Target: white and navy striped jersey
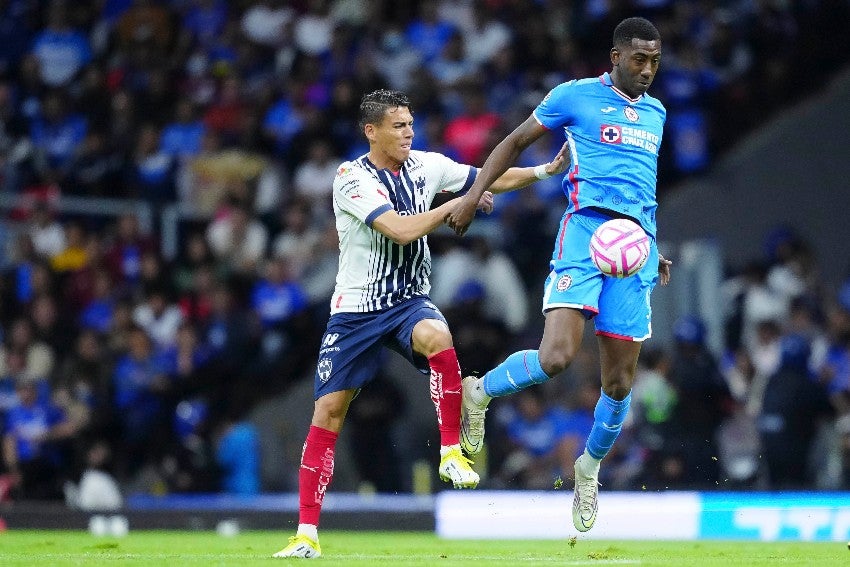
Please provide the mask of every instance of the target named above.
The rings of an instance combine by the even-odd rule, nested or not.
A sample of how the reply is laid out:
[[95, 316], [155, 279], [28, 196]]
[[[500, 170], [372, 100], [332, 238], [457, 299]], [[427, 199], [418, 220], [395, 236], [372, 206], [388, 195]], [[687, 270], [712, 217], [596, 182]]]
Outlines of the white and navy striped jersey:
[[435, 196], [441, 192], [463, 193], [472, 185], [477, 173], [477, 168], [457, 163], [442, 154], [412, 150], [397, 176], [388, 169], [377, 169], [366, 156], [340, 164], [333, 185], [333, 205], [339, 238], [340, 258], [335, 290], [331, 302], [331, 314], [342, 312], [370, 312], [387, 308], [409, 298], [428, 294], [430, 287], [431, 258], [425, 236], [402, 247], [372, 228], [372, 221], [385, 212], [393, 209], [400, 215], [414, 215], [428, 211]]

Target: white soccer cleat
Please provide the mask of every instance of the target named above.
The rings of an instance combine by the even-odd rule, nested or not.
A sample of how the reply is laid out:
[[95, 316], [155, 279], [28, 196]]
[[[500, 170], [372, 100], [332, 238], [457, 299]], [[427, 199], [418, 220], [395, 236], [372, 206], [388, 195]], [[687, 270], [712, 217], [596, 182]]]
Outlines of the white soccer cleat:
[[583, 455], [576, 460], [574, 468], [575, 480], [573, 508], [572, 512], [574, 525], [577, 530], [581, 532], [586, 532], [592, 528], [596, 520], [598, 509], [598, 467], [595, 475], [589, 476], [584, 474], [581, 462]]
[[319, 543], [302, 534], [290, 537], [288, 546], [273, 555], [274, 558], [297, 558], [314, 559], [321, 556], [321, 549]]
[[477, 378], [473, 376], [468, 376], [462, 379], [462, 397], [461, 420], [460, 443], [464, 451], [469, 455], [474, 455], [479, 453], [483, 449], [485, 430], [485, 416], [487, 408], [483, 408], [474, 402], [471, 396], [471, 392]]
[[438, 470], [440, 479], [446, 482], [451, 482], [455, 488], [476, 488], [481, 478], [471, 467], [472, 461], [465, 457], [458, 446], [453, 447], [441, 459]]

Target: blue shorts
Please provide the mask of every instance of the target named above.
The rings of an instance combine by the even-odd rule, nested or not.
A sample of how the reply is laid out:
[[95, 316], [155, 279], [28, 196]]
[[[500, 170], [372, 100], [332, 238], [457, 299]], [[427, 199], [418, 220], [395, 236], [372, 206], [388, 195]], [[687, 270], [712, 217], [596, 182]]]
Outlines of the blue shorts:
[[315, 376], [315, 398], [337, 391], [360, 388], [373, 379], [381, 363], [381, 351], [384, 346], [391, 348], [406, 358], [422, 373], [430, 374], [430, 367], [427, 358], [412, 351], [412, 335], [414, 326], [421, 320], [434, 319], [447, 323], [444, 316], [428, 297], [422, 296], [409, 299], [397, 305], [383, 310], [365, 313], [338, 313], [331, 316], [320, 347]]
[[581, 310], [587, 318], [595, 318], [596, 334], [639, 342], [651, 337], [651, 316], [650, 295], [658, 280], [658, 252], [655, 238], [650, 235], [650, 255], [643, 269], [633, 276], [620, 279], [603, 276], [590, 259], [589, 243], [595, 228], [612, 217], [590, 209], [582, 209], [574, 213], [567, 213], [563, 215], [550, 266], [550, 273], [544, 285], [543, 312], [556, 308], [567, 307]]

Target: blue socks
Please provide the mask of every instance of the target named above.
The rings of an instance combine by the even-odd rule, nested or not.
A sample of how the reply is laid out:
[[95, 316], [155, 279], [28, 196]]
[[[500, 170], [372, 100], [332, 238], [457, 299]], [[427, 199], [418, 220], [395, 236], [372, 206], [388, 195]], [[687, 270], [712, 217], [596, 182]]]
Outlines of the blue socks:
[[600, 460], [607, 455], [619, 434], [629, 410], [631, 398], [631, 392], [621, 401], [617, 401], [606, 395], [603, 390], [594, 411], [594, 423], [586, 444], [586, 452], [595, 459]]
[[537, 350], [526, 350], [513, 353], [503, 362], [484, 376], [482, 382], [484, 392], [491, 397], [498, 397], [517, 392], [535, 384], [543, 383], [550, 378], [543, 370], [540, 364]]

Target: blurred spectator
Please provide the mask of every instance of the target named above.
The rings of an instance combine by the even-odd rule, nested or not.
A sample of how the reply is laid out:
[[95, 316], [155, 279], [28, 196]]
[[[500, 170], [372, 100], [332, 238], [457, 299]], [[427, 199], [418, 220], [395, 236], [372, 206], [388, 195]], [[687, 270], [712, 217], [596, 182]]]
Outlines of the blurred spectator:
[[29, 233], [36, 253], [42, 257], [48, 259], [61, 253], [66, 247], [65, 233], [62, 224], [53, 218], [53, 212], [48, 204], [38, 200], [33, 207]]
[[79, 147], [85, 138], [88, 128], [88, 124], [83, 116], [70, 113], [65, 95], [60, 90], [46, 94], [41, 107], [41, 112], [32, 120], [30, 128], [30, 138], [32, 142], [37, 170], [50, 179], [64, 179], [73, 164]]
[[56, 87], [68, 84], [77, 74], [80, 69], [88, 63], [92, 55], [87, 39], [82, 33], [71, 26], [68, 17], [68, 10], [64, 0], [52, 0], [47, 11], [47, 27], [35, 35], [33, 43], [33, 52], [38, 59], [40, 66], [42, 79], [47, 86]]
[[180, 50], [185, 51], [190, 46], [198, 45], [202, 47], [209, 47], [224, 29], [228, 14], [228, 4], [222, 0], [191, 0], [188, 4], [181, 24]]
[[102, 268], [94, 272], [92, 283], [92, 296], [80, 311], [79, 323], [83, 330], [90, 329], [102, 333], [107, 333], [112, 327], [115, 303], [112, 280], [108, 272]]
[[329, 15], [329, 0], [307, 0], [306, 5], [306, 11], [297, 18], [294, 25], [293, 34], [294, 43], [298, 50], [309, 55], [316, 55], [326, 52], [330, 47], [333, 23]]
[[423, 57], [405, 37], [402, 31], [395, 27], [391, 26], [384, 30], [380, 42], [380, 50], [376, 57], [378, 64], [378, 70], [391, 88], [407, 91], [412, 83], [412, 76], [422, 63]]
[[493, 317], [485, 311], [486, 288], [478, 280], [468, 280], [457, 288], [451, 306], [443, 311], [452, 331], [454, 344], [462, 370], [463, 375], [475, 374], [479, 375], [498, 364], [507, 352], [512, 336], [502, 320]]
[[153, 45], [161, 54], [165, 54], [173, 41], [174, 33], [171, 15], [166, 8], [151, 0], [133, 0], [132, 5], [120, 15], [115, 26], [115, 33], [119, 48], [125, 51], [132, 51], [140, 45]]
[[341, 160], [333, 155], [331, 146], [326, 140], [315, 140], [310, 143], [307, 158], [294, 172], [293, 183], [296, 194], [309, 200], [316, 209], [329, 208], [333, 182], [336, 174], [336, 170]]
[[193, 277], [190, 287], [178, 296], [178, 304], [184, 319], [197, 324], [204, 324], [212, 314], [213, 296], [216, 280], [216, 276], [211, 264], [201, 266], [193, 272]]
[[57, 372], [53, 374], [52, 381], [55, 389], [66, 389], [77, 399], [83, 401], [91, 412], [90, 425], [94, 432], [103, 432], [110, 425], [113, 412], [110, 396], [112, 367], [106, 350], [102, 345], [101, 335], [92, 330], [84, 330], [77, 336], [73, 350], [63, 361]]
[[[430, 60], [426, 65], [427, 70], [436, 82], [440, 90], [443, 104], [447, 107], [450, 116], [457, 114], [461, 109], [457, 100], [456, 89], [462, 88], [467, 82], [472, 81], [476, 72], [476, 67], [465, 57], [463, 36], [455, 32], [450, 35], [438, 55]], [[479, 162], [463, 162], [476, 164]], [[481, 96], [485, 98], [482, 91]]]
[[90, 130], [81, 143], [70, 173], [69, 182], [66, 187], [69, 194], [91, 197], [107, 198], [112, 197], [116, 187], [119, 183], [122, 162], [116, 148], [109, 147], [106, 135], [103, 131], [95, 130]]
[[[322, 226], [320, 237], [307, 268], [301, 278], [302, 284], [311, 304], [315, 308], [319, 309], [325, 318], [328, 314], [326, 308], [331, 297], [335, 286], [335, 275], [338, 271], [339, 257], [339, 242], [335, 224], [329, 220]], [[318, 327], [323, 327], [326, 320], [323, 320]]]
[[0, 375], [7, 375], [7, 359], [15, 352], [21, 353], [24, 358], [24, 374], [32, 379], [44, 379], [50, 376], [54, 368], [56, 355], [49, 345], [41, 341], [36, 340], [32, 324], [28, 318], [18, 318], [13, 321], [4, 339], [3, 344], [0, 348]]
[[126, 177], [127, 186], [131, 197], [145, 200], [161, 205], [168, 201], [173, 201], [176, 196], [175, 180], [176, 170], [176, 164], [172, 157], [160, 149], [160, 136], [156, 126], [149, 124], [142, 127], [138, 137], [133, 157], [127, 168]]
[[280, 215], [282, 223], [281, 230], [274, 238], [272, 242], [272, 254], [278, 258], [284, 258], [287, 262], [293, 278], [300, 280], [317, 255], [316, 250], [322, 237], [322, 233], [319, 226], [314, 223], [311, 215], [312, 209], [309, 200], [298, 198], [285, 204], [281, 209]]
[[238, 136], [240, 126], [243, 121], [248, 110], [248, 105], [242, 92], [242, 84], [239, 78], [234, 76], [229, 76], [222, 80], [215, 100], [209, 105], [203, 118], [203, 125], [217, 132], [227, 144], [230, 141], [235, 141]]
[[527, 388], [511, 398], [512, 404], [499, 406], [503, 414], [498, 418], [503, 424], [508, 444], [508, 452], [500, 470], [495, 473], [496, 480], [503, 486], [532, 489], [547, 489], [552, 487], [558, 478], [567, 478], [575, 456], [575, 444], [571, 442], [569, 419], [566, 410], [547, 403], [542, 388]]
[[122, 215], [118, 220], [114, 241], [107, 251], [105, 261], [115, 281], [132, 285], [139, 281], [141, 274], [141, 261], [143, 254], [156, 250], [156, 242], [149, 236], [142, 233], [138, 217], [132, 213]]
[[477, 86], [471, 86], [463, 89], [463, 107], [459, 115], [449, 121], [446, 126], [445, 135], [445, 143], [457, 149], [461, 162], [478, 166], [482, 165], [487, 152], [490, 133], [500, 125], [501, 120], [497, 114], [488, 111], [486, 107], [486, 98], [482, 89]]
[[440, 18], [438, 11], [438, 3], [434, 0], [426, 0], [419, 3], [418, 15], [408, 25], [405, 30], [405, 37], [408, 44], [418, 51], [426, 64], [438, 57], [452, 36], [456, 34], [456, 29], [452, 24]]
[[495, 17], [493, 6], [484, 2], [473, 2], [471, 25], [463, 29], [462, 39], [465, 46], [465, 52], [470, 63], [476, 66], [480, 66], [489, 61], [504, 48], [510, 45], [512, 37], [510, 28]]
[[[91, 130], [101, 131], [108, 128], [109, 115], [112, 96], [104, 69], [96, 64], [91, 64], [84, 69], [80, 82], [79, 92], [74, 94], [75, 109], [86, 118]], [[112, 148], [114, 152], [118, 148]]]
[[174, 121], [165, 125], [161, 138], [161, 149], [173, 158], [183, 162], [197, 155], [201, 150], [201, 146], [205, 131], [205, 124], [196, 117], [196, 110], [193, 103], [190, 99], [181, 99], [177, 104], [175, 112]]
[[283, 41], [286, 26], [293, 20], [294, 10], [286, 5], [282, 0], [262, 0], [249, 6], [242, 16], [241, 24], [243, 32], [252, 41], [266, 46], [275, 47]]
[[207, 230], [207, 238], [211, 249], [217, 260], [225, 266], [228, 272], [234, 272], [246, 274], [254, 274], [265, 254], [268, 240], [268, 231], [260, 222], [253, 218], [251, 210], [247, 204], [240, 202], [231, 202], [209, 226]]
[[680, 480], [690, 486], [711, 487], [718, 479], [717, 447], [715, 442], [717, 429], [731, 409], [731, 398], [725, 381], [720, 373], [716, 362], [705, 344], [706, 336], [705, 324], [701, 319], [688, 315], [677, 320], [674, 325], [675, 350], [671, 357], [670, 382], [675, 388], [677, 401], [674, 421], [675, 425], [672, 442], [680, 444], [682, 456], [686, 456]]
[[434, 286], [431, 296], [436, 305], [449, 306], [461, 285], [470, 280], [478, 281], [483, 287], [485, 292], [484, 311], [491, 318], [499, 321], [512, 333], [519, 333], [528, 322], [529, 312], [527, 294], [519, 273], [510, 258], [502, 251], [494, 250], [487, 237], [475, 236], [466, 240], [470, 250], [455, 245], [434, 267]]
[[349, 409], [348, 416], [348, 423], [351, 436], [351, 453], [363, 488], [365, 482], [368, 487], [379, 493], [399, 493], [411, 488], [405, 484], [405, 476], [402, 472], [403, 456], [398, 448], [395, 426], [404, 417], [406, 409], [406, 400], [403, 393], [387, 376], [379, 373], [367, 388], [363, 389]]
[[780, 342], [781, 363], [777, 372], [771, 376], [768, 382], [758, 423], [772, 489], [798, 489], [807, 485], [807, 466], [811, 457], [811, 449], [820, 420], [831, 413], [825, 390], [811, 378], [808, 367], [810, 349], [807, 339], [799, 335], [790, 334], [782, 337]]
[[209, 437], [210, 419], [208, 405], [204, 399], [199, 397], [181, 400], [176, 406], [173, 421], [174, 438], [161, 462], [160, 471], [168, 490], [179, 493], [192, 492], [208, 493], [219, 490], [219, 469], [214, 461], [213, 450]]
[[183, 241], [183, 246], [173, 271], [173, 281], [176, 291], [183, 293], [190, 291], [195, 286], [195, 276], [197, 271], [213, 263], [213, 258], [204, 234], [193, 230]]
[[18, 65], [30, 44], [30, 39], [33, 32], [34, 14], [34, 8], [31, 3], [17, 0], [3, 0], [0, 4], [0, 75], [15, 75]]
[[88, 264], [88, 256], [86, 247], [87, 241], [85, 229], [80, 222], [70, 221], [64, 226], [65, 247], [62, 251], [51, 258], [51, 267], [55, 272], [60, 273], [82, 269]]
[[307, 298], [297, 280], [293, 279], [291, 269], [287, 260], [280, 258], [273, 258], [266, 263], [264, 274], [257, 283], [253, 291], [251, 304], [265, 329], [269, 330], [284, 331], [291, 320], [307, 307]]
[[34, 336], [37, 341], [46, 343], [54, 353], [65, 355], [69, 351], [73, 342], [72, 334], [75, 322], [67, 320], [58, 303], [54, 294], [44, 293], [39, 295], [32, 301], [30, 314]]
[[215, 455], [216, 461], [222, 471], [222, 492], [241, 495], [250, 495], [259, 493], [261, 487], [259, 474], [260, 468], [260, 458], [259, 433], [254, 425], [239, 415], [240, 411], [232, 410], [225, 418], [216, 437]]
[[57, 443], [66, 439], [74, 433], [70, 425], [60, 410], [48, 401], [40, 399], [35, 379], [22, 374], [16, 381], [17, 403], [10, 408], [6, 415], [3, 433], [3, 461], [6, 472], [10, 474], [18, 495], [24, 499], [56, 499], [61, 497], [61, 477], [64, 464]]
[[157, 346], [162, 347], [174, 346], [183, 317], [180, 308], [172, 302], [169, 291], [162, 287], [157, 286], [147, 289], [145, 301], [138, 305], [133, 312], [133, 322], [145, 331]]
[[129, 480], [147, 463], [158, 461], [168, 437], [164, 431], [168, 426], [168, 399], [173, 386], [161, 361], [155, 354], [153, 343], [144, 330], [136, 326], [129, 332], [127, 352], [117, 360], [112, 379], [112, 386], [120, 430], [113, 432], [120, 441], [118, 445], [118, 478], [123, 481]]

